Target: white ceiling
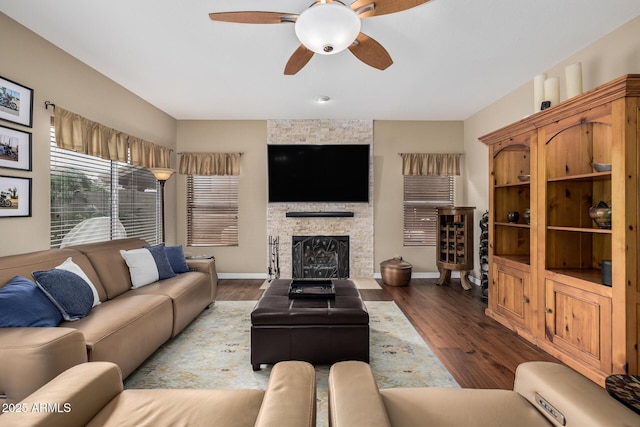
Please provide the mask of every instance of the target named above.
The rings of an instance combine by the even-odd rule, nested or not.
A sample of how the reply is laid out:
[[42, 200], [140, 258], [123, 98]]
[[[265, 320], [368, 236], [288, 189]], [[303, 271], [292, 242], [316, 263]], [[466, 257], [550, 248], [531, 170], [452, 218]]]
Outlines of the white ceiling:
[[[385, 71], [376, 70], [359, 61], [348, 50], [331, 56], [316, 55], [296, 76], [285, 76], [282, 71], [288, 59], [299, 44], [292, 25], [259, 25], [212, 22], [208, 16], [209, 12], [261, 10], [300, 14], [313, 0], [92, 0], [0, 0], [0, 10], [67, 52], [177, 119], [296, 119], [461, 120], [466, 118], [640, 14], [640, 0], [434, 0], [406, 11], [362, 20], [362, 32], [383, 44], [395, 62]], [[329, 95], [332, 101], [321, 105], [314, 103], [314, 97]]]

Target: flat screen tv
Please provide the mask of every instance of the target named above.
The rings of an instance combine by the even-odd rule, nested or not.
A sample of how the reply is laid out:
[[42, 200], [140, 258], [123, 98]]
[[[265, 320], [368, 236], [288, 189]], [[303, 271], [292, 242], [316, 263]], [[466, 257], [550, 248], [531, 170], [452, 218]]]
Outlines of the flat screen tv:
[[369, 202], [369, 192], [370, 146], [365, 144], [330, 144], [318, 145], [294, 144], [276, 145], [268, 145], [268, 192], [269, 202]]

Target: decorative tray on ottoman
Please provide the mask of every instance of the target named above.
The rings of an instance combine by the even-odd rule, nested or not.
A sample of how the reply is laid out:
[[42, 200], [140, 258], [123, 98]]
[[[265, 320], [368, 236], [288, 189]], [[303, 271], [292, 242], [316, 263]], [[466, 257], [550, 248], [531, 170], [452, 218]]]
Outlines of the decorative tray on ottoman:
[[331, 280], [321, 279], [295, 279], [290, 282], [288, 295], [290, 299], [335, 299], [335, 286]]

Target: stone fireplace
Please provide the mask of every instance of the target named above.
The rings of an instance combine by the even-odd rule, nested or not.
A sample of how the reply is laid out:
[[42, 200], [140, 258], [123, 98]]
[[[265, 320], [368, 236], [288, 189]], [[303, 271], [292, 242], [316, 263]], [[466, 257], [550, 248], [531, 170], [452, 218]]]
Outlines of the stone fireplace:
[[[267, 235], [279, 239], [279, 260], [280, 274], [282, 278], [293, 278], [299, 272], [294, 272], [293, 237], [298, 236], [348, 237], [348, 252], [344, 257], [348, 260], [346, 274], [340, 271], [339, 276], [356, 278], [373, 277], [374, 272], [373, 171], [372, 164], [370, 170], [370, 190], [369, 203], [267, 203]], [[295, 143], [308, 144], [370, 144], [373, 148], [373, 121], [369, 120], [268, 120], [267, 125], [267, 144], [291, 144]], [[297, 217], [286, 216], [292, 212], [348, 212], [353, 215], [342, 217], [321, 216]], [[267, 266], [269, 261], [268, 248], [265, 248]]]
[[345, 278], [349, 277], [349, 236], [293, 236], [292, 241], [292, 278]]

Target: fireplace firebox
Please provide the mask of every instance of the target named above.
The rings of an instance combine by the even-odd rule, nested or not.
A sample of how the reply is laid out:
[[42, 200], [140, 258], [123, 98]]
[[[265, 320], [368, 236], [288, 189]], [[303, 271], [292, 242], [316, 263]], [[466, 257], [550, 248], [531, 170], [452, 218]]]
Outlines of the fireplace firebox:
[[349, 236], [292, 236], [292, 270], [293, 278], [349, 278]]

